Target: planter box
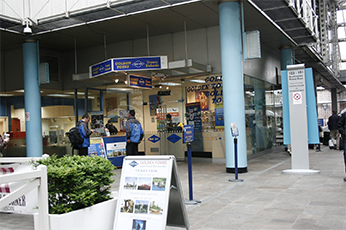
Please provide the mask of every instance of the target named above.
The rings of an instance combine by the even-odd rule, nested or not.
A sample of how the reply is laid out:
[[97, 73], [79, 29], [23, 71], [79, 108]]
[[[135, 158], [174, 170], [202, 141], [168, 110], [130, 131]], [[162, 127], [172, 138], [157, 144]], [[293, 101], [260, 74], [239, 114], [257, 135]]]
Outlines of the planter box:
[[[117, 202], [117, 198], [113, 198], [113, 199], [82, 209], [63, 214], [49, 214], [50, 230], [93, 230], [97, 229], [104, 230], [112, 230], [113, 228], [115, 217], [115, 213]], [[34, 215], [35, 229], [36, 229], [38, 218], [38, 214]]]

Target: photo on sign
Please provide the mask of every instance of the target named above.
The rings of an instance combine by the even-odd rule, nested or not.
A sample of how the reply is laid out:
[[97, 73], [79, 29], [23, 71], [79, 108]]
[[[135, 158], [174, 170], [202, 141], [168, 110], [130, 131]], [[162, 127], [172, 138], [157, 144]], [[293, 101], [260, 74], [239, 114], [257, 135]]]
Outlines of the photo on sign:
[[121, 206], [120, 211], [126, 213], [133, 213], [134, 207], [134, 201], [130, 199], [124, 199], [122, 203], [121, 202]]
[[150, 190], [151, 188], [151, 178], [149, 177], [139, 177], [138, 186], [138, 190]]
[[152, 190], [155, 191], [165, 191], [166, 183], [166, 178], [153, 178], [152, 185]]
[[136, 190], [137, 188], [137, 182], [138, 178], [136, 177], [125, 177], [124, 189], [132, 190]]
[[135, 212], [133, 213], [145, 214], [149, 213], [148, 212], [149, 201], [145, 200], [136, 200], [135, 207]]
[[133, 220], [132, 230], [146, 230], [146, 220], [142, 220], [134, 219]]
[[149, 208], [150, 212], [148, 213], [152, 214], [157, 215], [162, 215], [163, 213], [163, 204], [159, 203], [161, 202], [155, 201], [151, 201], [150, 204]]

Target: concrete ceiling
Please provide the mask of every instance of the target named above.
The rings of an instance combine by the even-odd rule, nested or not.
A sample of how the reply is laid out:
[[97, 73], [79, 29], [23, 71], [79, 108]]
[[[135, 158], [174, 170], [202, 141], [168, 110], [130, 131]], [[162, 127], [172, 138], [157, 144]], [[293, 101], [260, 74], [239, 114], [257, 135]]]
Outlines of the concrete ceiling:
[[[106, 39], [107, 44], [142, 38], [146, 38], [149, 32], [149, 37], [160, 35], [180, 32], [184, 31], [184, 23], [186, 20], [186, 30], [192, 30], [216, 26], [219, 26], [218, 1], [197, 1], [187, 4], [183, 4], [150, 11], [143, 13], [123, 15], [117, 11], [123, 12], [134, 8], [129, 4], [127, 8], [124, 6], [116, 11], [113, 9], [105, 9], [77, 15], [72, 15], [68, 18], [61, 17], [40, 23], [36, 26], [32, 27], [33, 32], [30, 36], [23, 33], [24, 28], [20, 23], [9, 22], [4, 19], [0, 20], [0, 26], [2, 29], [0, 33], [1, 47], [3, 51], [20, 48], [25, 39], [30, 38], [38, 39], [40, 42], [40, 47], [61, 51], [66, 50], [74, 50], [75, 40], [78, 48], [83, 48], [103, 45]], [[291, 41], [249, 4], [244, 1], [245, 27], [245, 31], [257, 30], [261, 30], [261, 41], [270, 48], [277, 49], [286, 45], [291, 45]], [[102, 15], [111, 19], [97, 22]], [[163, 2], [161, 1], [142, 1], [141, 4], [148, 2]], [[137, 6], [138, 10], [142, 10], [144, 6]], [[180, 2], [190, 2], [188, 1], [177, 1]]]

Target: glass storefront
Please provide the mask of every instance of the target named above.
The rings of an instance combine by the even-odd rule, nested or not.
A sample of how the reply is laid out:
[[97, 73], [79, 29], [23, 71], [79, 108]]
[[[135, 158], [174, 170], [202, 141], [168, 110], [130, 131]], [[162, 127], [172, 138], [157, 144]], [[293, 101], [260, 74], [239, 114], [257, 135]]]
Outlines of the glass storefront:
[[[142, 123], [145, 134], [145, 142], [140, 143], [139, 150], [147, 155], [174, 154], [178, 159], [185, 157], [186, 148], [182, 143], [182, 124], [193, 124], [195, 128], [195, 141], [192, 146], [193, 156], [211, 158], [225, 158], [222, 75], [207, 75], [194, 77], [176, 78], [166, 78], [159, 81], [154, 81], [152, 89], [145, 89], [129, 88], [125, 84], [91, 88], [78, 90], [77, 110], [79, 118], [83, 115], [86, 107], [91, 118], [90, 128], [96, 129], [97, 133], [92, 135], [97, 136], [107, 135], [104, 129], [105, 124], [109, 121], [118, 129], [118, 136], [125, 136], [125, 123], [128, 115], [127, 111], [133, 109], [136, 113], [136, 118]], [[247, 148], [247, 154], [253, 154], [271, 148], [275, 145], [282, 143], [282, 101], [281, 90], [276, 90], [272, 84], [244, 75], [244, 89]], [[66, 133], [74, 126], [76, 121], [75, 114], [74, 91], [60, 91], [56, 93], [45, 94], [43, 89], [42, 93], [42, 131], [44, 150], [50, 154], [57, 153], [73, 154]], [[11, 130], [6, 130], [6, 124], [1, 132], [11, 132], [11, 141], [7, 150], [7, 155], [13, 155], [11, 148], [25, 147], [25, 122], [24, 105], [9, 97], [1, 100], [10, 105], [11, 113]], [[21, 155], [25, 154], [25, 150], [21, 150]]]

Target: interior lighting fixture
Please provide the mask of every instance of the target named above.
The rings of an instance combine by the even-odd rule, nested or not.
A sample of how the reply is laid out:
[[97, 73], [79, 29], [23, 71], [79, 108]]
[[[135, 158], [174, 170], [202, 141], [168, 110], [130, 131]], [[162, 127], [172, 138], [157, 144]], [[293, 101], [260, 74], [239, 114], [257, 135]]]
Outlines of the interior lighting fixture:
[[126, 80], [124, 82], [127, 86], [127, 80]]
[[114, 82], [117, 83], [119, 82], [119, 79], [115, 79]]
[[13, 95], [15, 94], [12, 94], [0, 93], [0, 96], [5, 97], [15, 96]]
[[168, 90], [169, 88], [167, 85], [166, 89]]
[[195, 79], [191, 79], [193, 80], [189, 80], [190, 82], [199, 83], [206, 83], [205, 80]]
[[177, 86], [181, 85], [181, 83], [167, 82], [164, 82], [160, 83], [161, 85], [172, 86]]
[[160, 85], [159, 87], [161, 90], [162, 86], [162, 85]]
[[47, 96], [56, 97], [68, 97], [71, 95], [61, 94], [47, 94]]

